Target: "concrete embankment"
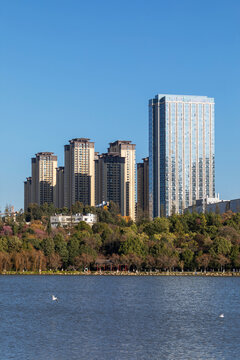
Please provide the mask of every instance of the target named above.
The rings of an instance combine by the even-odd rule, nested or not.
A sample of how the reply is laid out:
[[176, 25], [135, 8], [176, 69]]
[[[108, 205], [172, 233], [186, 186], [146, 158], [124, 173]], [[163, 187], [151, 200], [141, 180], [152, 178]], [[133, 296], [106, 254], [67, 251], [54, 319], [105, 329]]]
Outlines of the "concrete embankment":
[[65, 276], [63, 275], [88, 276], [191, 276], [200, 277], [198, 276], [205, 277], [236, 277], [240, 276], [240, 272], [172, 272], [168, 271], [162, 272], [145, 272], [113, 271], [101, 271], [96, 272], [92, 271], [87, 271], [83, 272], [79, 271], [47, 271], [35, 272], [27, 271], [23, 272], [9, 271], [1, 272], [0, 275], [58, 275]]

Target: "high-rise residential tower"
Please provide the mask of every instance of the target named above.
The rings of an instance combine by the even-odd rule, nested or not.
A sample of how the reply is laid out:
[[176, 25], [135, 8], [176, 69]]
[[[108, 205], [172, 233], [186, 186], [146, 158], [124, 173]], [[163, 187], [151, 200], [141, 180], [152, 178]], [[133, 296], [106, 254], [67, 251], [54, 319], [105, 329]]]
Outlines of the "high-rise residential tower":
[[30, 177], [28, 177], [24, 183], [24, 211], [26, 211], [30, 203], [32, 203], [31, 198], [31, 192], [32, 178]]
[[125, 158], [120, 156], [116, 153], [104, 153], [106, 154], [96, 155], [95, 164], [95, 173], [96, 191], [95, 195], [96, 199], [96, 204], [100, 204], [105, 201], [107, 202], [112, 201], [119, 206], [119, 210], [122, 216], [126, 215], [125, 211], [126, 207], [125, 186], [124, 176], [125, 164]]
[[55, 206], [58, 208], [63, 208], [64, 206], [64, 167], [58, 167], [56, 170], [56, 202]]
[[136, 201], [135, 194], [136, 174], [135, 165], [136, 167], [135, 152], [135, 144], [131, 144], [131, 141], [122, 141], [118, 140], [109, 144], [108, 153], [114, 153], [119, 155], [119, 157], [125, 158], [124, 173], [124, 192], [126, 201], [124, 207], [124, 215], [131, 217], [132, 220], [135, 220], [135, 213]]
[[215, 196], [215, 165], [214, 142], [214, 99], [203, 96], [167, 95], [159, 95], [149, 101], [149, 198], [150, 216], [155, 217], [163, 215], [170, 215], [175, 212], [182, 213], [183, 209], [193, 204], [198, 199]]
[[38, 152], [35, 158], [32, 158], [32, 177], [27, 179], [27, 180], [24, 184], [24, 204], [25, 210], [30, 203], [35, 203], [39, 205], [43, 205], [45, 203], [56, 203], [56, 176], [57, 160], [57, 156], [50, 152]]
[[95, 206], [95, 182], [94, 159], [94, 142], [90, 142], [88, 138], [76, 138], [69, 141], [69, 145], [65, 145], [65, 155], [64, 178], [64, 205], [70, 209], [73, 204], [78, 201], [86, 205]]
[[147, 157], [148, 158], [143, 158], [143, 162], [139, 163], [137, 163], [137, 214], [138, 218], [145, 217], [149, 217], [149, 158]]

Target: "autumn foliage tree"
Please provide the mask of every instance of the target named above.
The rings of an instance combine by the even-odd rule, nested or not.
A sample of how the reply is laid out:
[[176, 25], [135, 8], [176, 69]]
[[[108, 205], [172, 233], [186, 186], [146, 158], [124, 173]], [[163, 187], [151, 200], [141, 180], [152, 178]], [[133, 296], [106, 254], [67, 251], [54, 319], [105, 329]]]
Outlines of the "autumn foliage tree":
[[51, 215], [58, 212], [68, 213], [68, 208], [57, 209], [52, 205], [44, 204], [40, 206], [32, 203], [25, 213], [20, 213], [15, 222], [10, 219], [0, 221], [0, 272], [13, 270], [18, 272], [29, 271], [37, 272], [45, 270], [82, 270], [87, 267], [95, 271], [100, 258], [104, 263], [104, 269], [119, 269], [133, 271], [174, 271], [217, 270], [221, 271], [226, 270], [240, 269], [240, 213], [235, 214], [229, 211], [222, 215], [213, 213], [201, 214], [187, 212], [181, 216], [175, 213], [169, 217], [156, 218], [151, 222], [146, 216], [134, 224], [131, 219], [122, 217], [116, 204], [110, 202], [109, 206], [104, 208], [92, 208], [81, 203], [75, 203], [70, 212], [96, 212], [99, 221], [91, 227], [84, 222], [80, 222], [77, 226], [66, 228], [49, 228], [49, 220]]

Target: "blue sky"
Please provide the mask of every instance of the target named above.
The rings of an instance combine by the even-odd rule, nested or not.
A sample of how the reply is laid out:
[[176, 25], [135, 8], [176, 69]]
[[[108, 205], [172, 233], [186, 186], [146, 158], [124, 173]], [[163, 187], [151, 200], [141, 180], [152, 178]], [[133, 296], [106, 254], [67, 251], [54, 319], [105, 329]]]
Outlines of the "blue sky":
[[0, 168], [0, 210], [4, 209], [6, 204], [13, 204], [17, 210], [23, 206], [23, 182], [31, 173], [31, 156], [40, 151], [52, 151], [58, 155], [58, 164], [63, 166], [63, 147], [72, 137], [88, 137], [95, 142], [96, 151], [105, 152], [109, 142], [118, 139], [131, 140], [136, 143], [137, 161], [148, 155], [148, 100], [158, 93], [204, 95], [215, 98], [216, 106], [215, 132], [216, 138], [216, 190], [223, 199], [240, 198], [240, 160], [239, 143], [240, 123], [239, 119], [240, 79], [240, 2], [232, 0], [226, 1], [150, 0], [146, 1], [136, 0], [126, 1], [102, 0], [89, 2], [77, 0], [1, 0], [0, 5], [0, 143], [1, 147]]

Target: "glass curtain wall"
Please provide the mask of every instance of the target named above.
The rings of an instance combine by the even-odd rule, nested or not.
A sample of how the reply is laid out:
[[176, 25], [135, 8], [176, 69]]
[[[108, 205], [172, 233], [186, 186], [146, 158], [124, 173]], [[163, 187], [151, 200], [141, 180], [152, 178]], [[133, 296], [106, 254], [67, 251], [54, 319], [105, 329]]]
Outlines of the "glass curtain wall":
[[215, 196], [215, 173], [214, 140], [214, 99], [203, 96], [158, 95], [155, 98], [149, 101], [149, 186], [150, 216], [154, 217], [165, 215], [169, 216], [174, 213], [182, 213], [184, 209], [193, 204], [198, 199]]

